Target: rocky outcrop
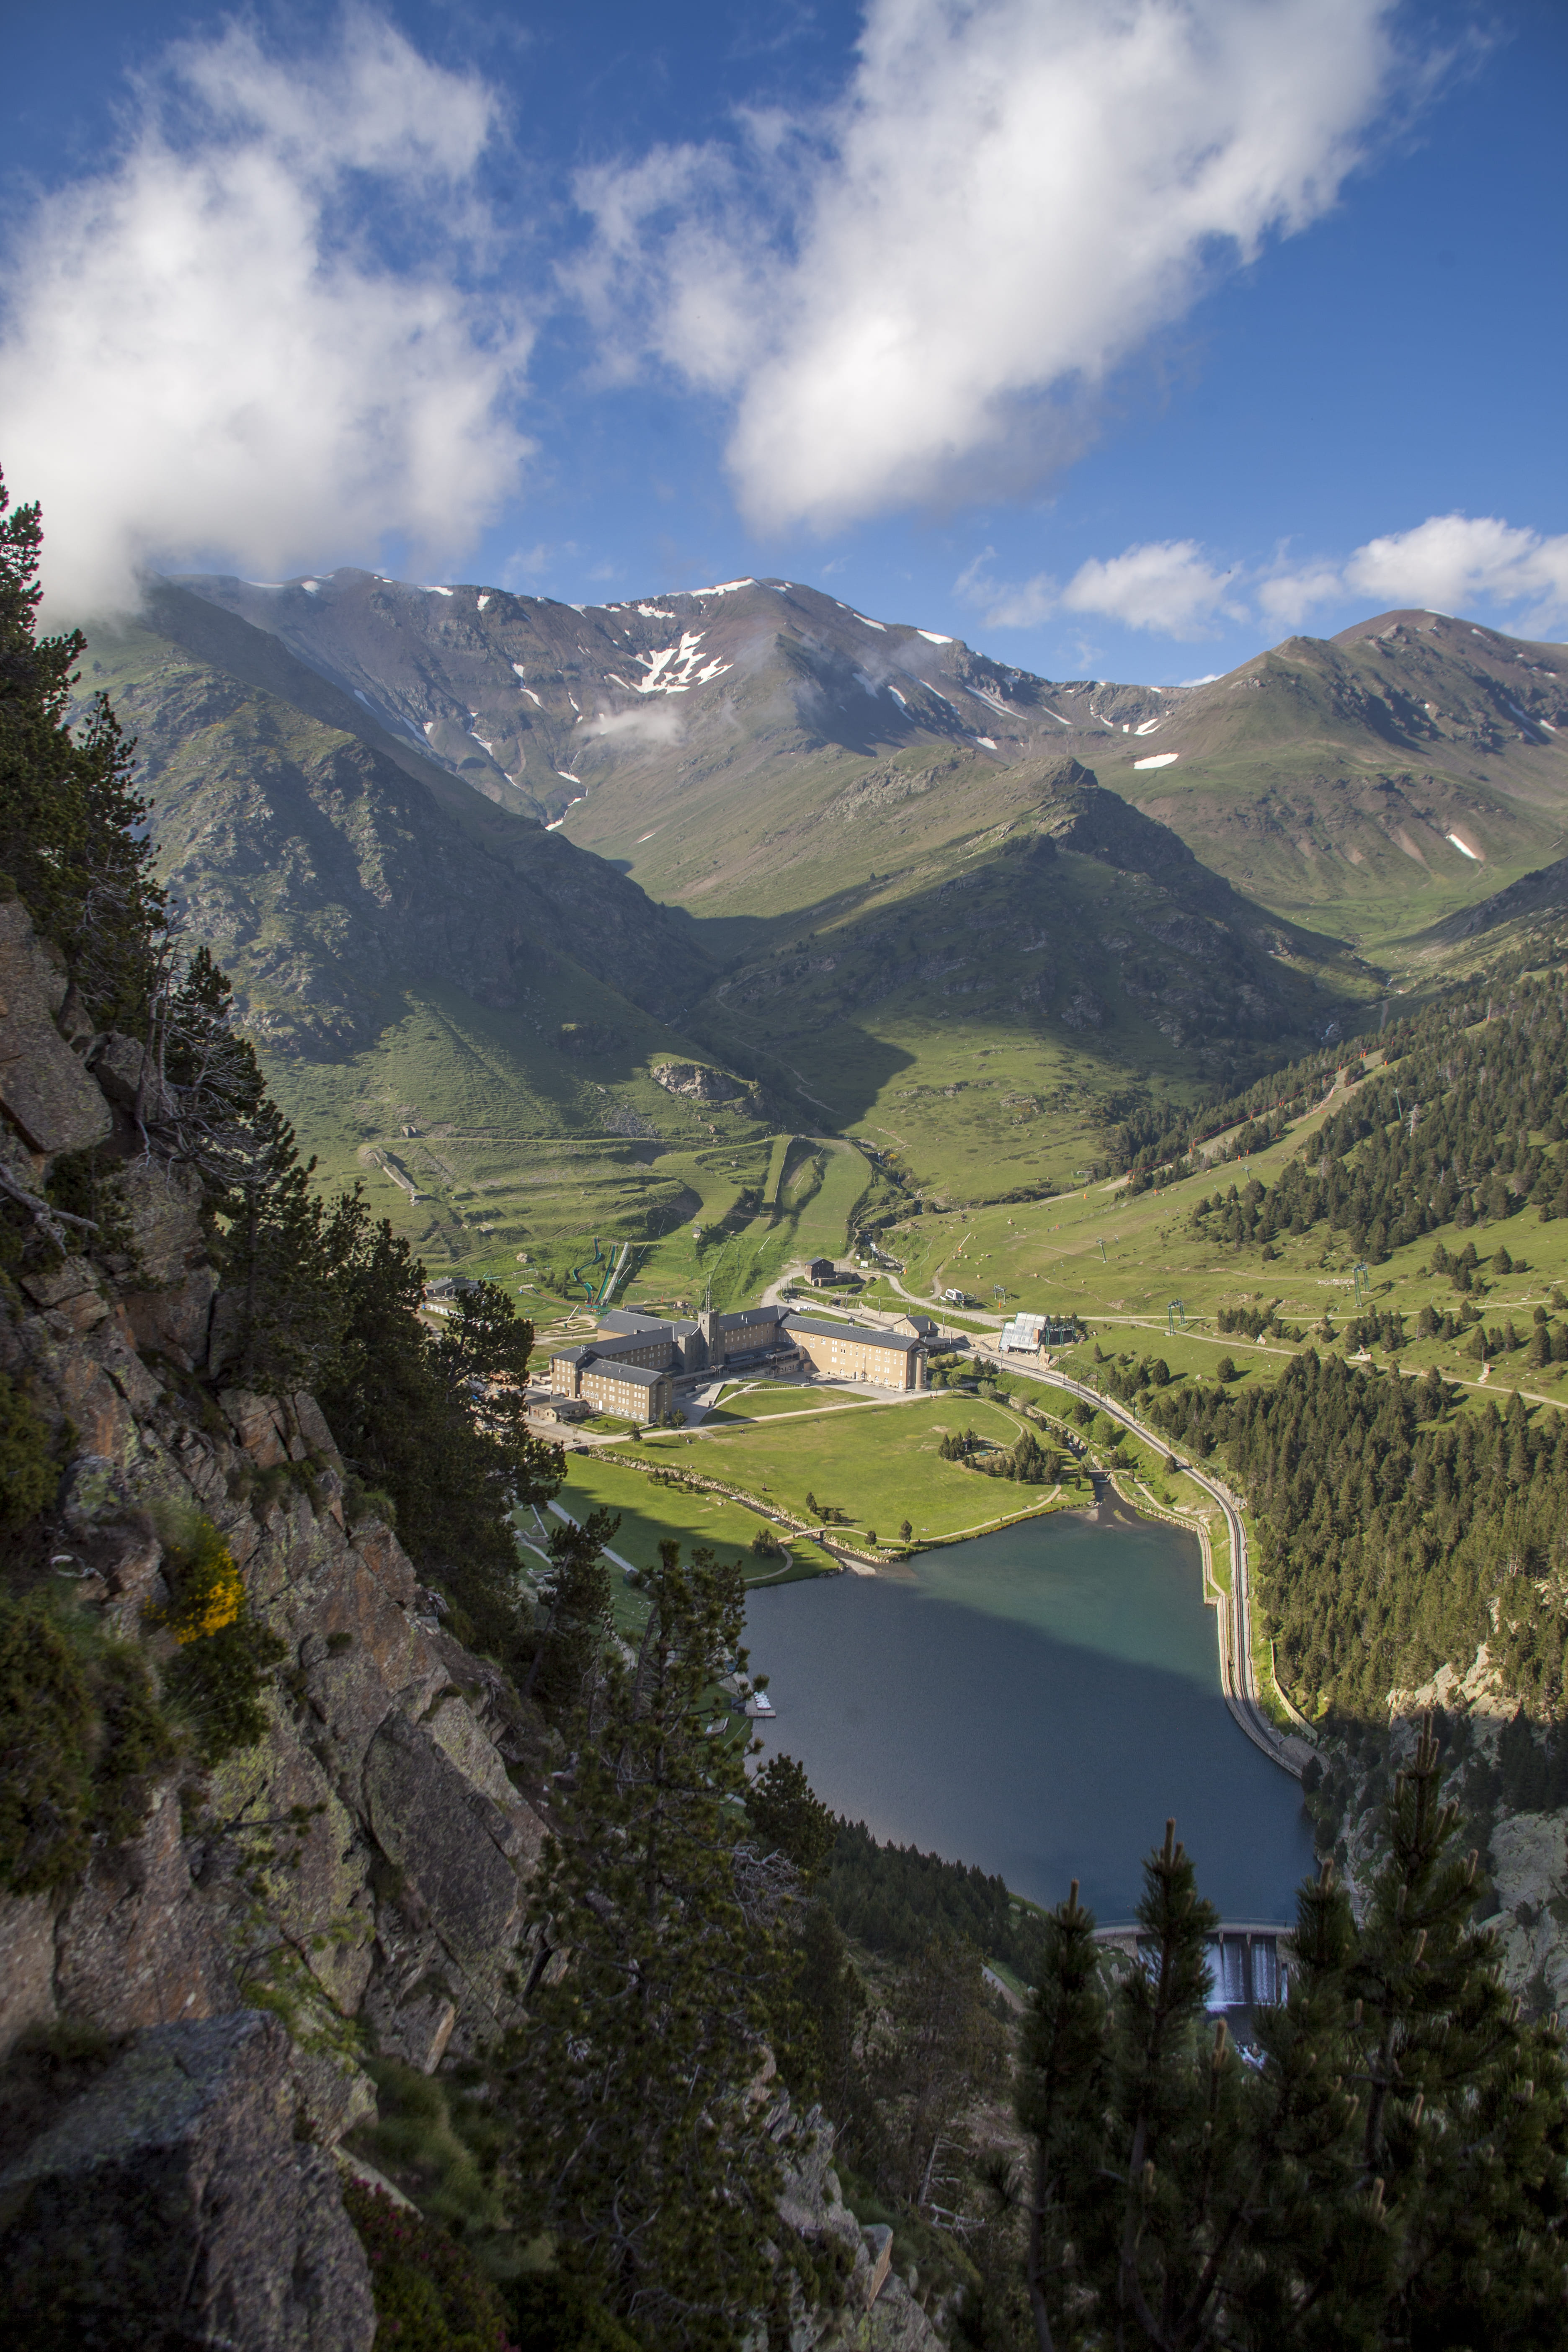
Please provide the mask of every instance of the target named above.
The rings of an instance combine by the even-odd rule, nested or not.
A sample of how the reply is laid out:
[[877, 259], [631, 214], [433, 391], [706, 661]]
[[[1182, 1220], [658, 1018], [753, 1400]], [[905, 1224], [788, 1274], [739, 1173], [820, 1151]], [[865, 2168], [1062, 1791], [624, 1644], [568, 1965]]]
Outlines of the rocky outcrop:
[[[0, 1328], [0, 1362], [90, 1439], [68, 1473], [68, 1566], [87, 1605], [128, 1633], [163, 1591], [153, 1510], [171, 1502], [197, 1505], [223, 1532], [256, 1613], [288, 1646], [268, 1738], [230, 1758], [197, 1790], [163, 1784], [142, 1834], [129, 1846], [95, 1853], [87, 1879], [66, 1898], [0, 1898], [1, 2021], [13, 2032], [56, 2016], [89, 2018], [118, 2032], [210, 2014], [235, 2000], [246, 1966], [238, 1882], [265, 1823], [303, 1820], [276, 1894], [268, 1929], [291, 1939], [324, 1997], [345, 2016], [369, 2006], [384, 2048], [433, 2066], [456, 2032], [459, 2048], [512, 2021], [531, 1962], [526, 1923], [529, 1880], [544, 1832], [508, 1772], [526, 1767], [526, 1738], [498, 1675], [446, 1633], [393, 1531], [377, 1520], [344, 1527], [342, 1479], [320, 1410], [307, 1394], [277, 1401], [222, 1391], [213, 1429], [201, 1429], [142, 1361], [117, 1316], [79, 1337], [56, 1307]], [[274, 1479], [239, 1501], [257, 1471]]]
[[724, 1102], [735, 1100], [748, 1091], [740, 1083], [710, 1066], [682, 1061], [666, 1061], [651, 1066], [650, 1076], [668, 1092], [692, 1100], [705, 1102]]
[[244, 2010], [199, 2023], [161, 2026], [144, 2034], [0, 2175], [0, 2267], [6, 2278], [6, 2340], [20, 2352], [51, 2352], [66, 2343], [91, 2352], [193, 2352], [219, 2344], [246, 2352], [367, 2352], [376, 2332], [366, 2256], [343, 2210], [332, 2157], [296, 2137], [289, 2039], [275, 2020]]
[[0, 902], [0, 1103], [25, 1147], [31, 1152], [48, 1155], [81, 1150], [108, 1140], [113, 1119], [108, 1103], [62, 1035], [55, 1016], [65, 1007], [68, 986], [61, 962], [36, 935], [26, 908], [15, 898]]
[[[222, 1383], [223, 1324], [195, 1184], [138, 1152], [119, 1179], [125, 1229], [94, 1258], [58, 1253], [0, 1289], [0, 1369], [45, 1419], [62, 1468], [48, 1568], [69, 1585], [86, 1623], [137, 1643], [155, 1665], [174, 1652], [155, 1614], [169, 1598], [164, 1533], [200, 1514], [221, 1532], [254, 1614], [284, 1645], [264, 1737], [205, 1773], [188, 1758], [153, 1781], [133, 1835], [96, 1837], [85, 1871], [53, 1892], [0, 1895], [0, 2056], [86, 2033], [124, 2049], [100, 2083], [26, 2139], [0, 2185], [1, 2263], [27, 2318], [6, 2341], [342, 2352], [374, 2335], [363, 2257], [342, 2208], [330, 2147], [374, 2105], [344, 2024], [354, 2019], [372, 2047], [426, 2069], [515, 2022], [538, 1962], [527, 1907], [544, 1824], [528, 1798], [540, 1769], [528, 1723], [500, 1672], [453, 1640], [388, 1524], [347, 1511], [342, 1465], [325, 1417], [310, 1395], [262, 1396]], [[11, 1195], [47, 1214], [46, 1188], [57, 1156], [112, 1140], [131, 1148], [137, 1049], [68, 1023], [65, 981], [15, 900], [0, 904], [0, 1157]]]
[[844, 2201], [839, 2179], [832, 2165], [834, 2129], [816, 2108], [797, 2125], [787, 2095], [781, 2095], [773, 2112], [773, 2128], [785, 2155], [780, 2216], [808, 2244], [833, 2254], [844, 2276], [843, 2304], [837, 2312], [799, 2310], [791, 2331], [791, 2352], [932, 2352], [941, 2341], [911, 2284], [893, 2267], [893, 2232], [884, 2224], [862, 2225]]

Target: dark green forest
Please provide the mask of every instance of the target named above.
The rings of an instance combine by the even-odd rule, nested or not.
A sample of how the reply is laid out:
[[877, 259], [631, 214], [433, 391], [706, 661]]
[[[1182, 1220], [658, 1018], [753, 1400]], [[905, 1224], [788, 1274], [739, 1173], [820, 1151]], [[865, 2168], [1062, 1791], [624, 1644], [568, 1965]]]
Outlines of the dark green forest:
[[1391, 1689], [1419, 1686], [1446, 1661], [1463, 1673], [1484, 1640], [1532, 1714], [1554, 1719], [1563, 1710], [1568, 1643], [1568, 1421], [1553, 1412], [1532, 1419], [1521, 1397], [1458, 1412], [1436, 1370], [1417, 1383], [1307, 1352], [1292, 1360], [1273, 1387], [1237, 1392], [1224, 1384], [1163, 1391], [1152, 1406], [1152, 1418], [1175, 1445], [1223, 1460], [1255, 1517], [1266, 1628], [1278, 1640], [1281, 1676], [1305, 1708], [1327, 1701], [1346, 1717], [1384, 1716]]

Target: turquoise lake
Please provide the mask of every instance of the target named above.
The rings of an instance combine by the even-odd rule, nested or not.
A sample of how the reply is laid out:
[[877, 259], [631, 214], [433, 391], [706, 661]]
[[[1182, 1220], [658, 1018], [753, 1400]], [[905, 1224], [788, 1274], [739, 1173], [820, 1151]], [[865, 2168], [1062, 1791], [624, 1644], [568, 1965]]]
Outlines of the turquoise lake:
[[1229, 1920], [1291, 1922], [1296, 1886], [1313, 1867], [1311, 1835], [1297, 1783], [1248, 1742], [1221, 1697], [1213, 1610], [1204, 1604], [1198, 1543], [1176, 1528], [1115, 1511], [1056, 1517], [919, 1557], [907, 1573], [870, 1579], [849, 1575], [752, 1591], [746, 1622], [753, 1671], [767, 1675], [777, 1721], [758, 1726], [767, 1751], [796, 1756], [823, 1801], [879, 1836], [999, 1872], [1015, 1891], [1047, 1905], [1062, 1899], [1073, 1876], [1103, 1924], [1131, 1918], [1142, 1889], [1142, 1863], [1171, 1815], [1197, 1867], [1200, 1888]]

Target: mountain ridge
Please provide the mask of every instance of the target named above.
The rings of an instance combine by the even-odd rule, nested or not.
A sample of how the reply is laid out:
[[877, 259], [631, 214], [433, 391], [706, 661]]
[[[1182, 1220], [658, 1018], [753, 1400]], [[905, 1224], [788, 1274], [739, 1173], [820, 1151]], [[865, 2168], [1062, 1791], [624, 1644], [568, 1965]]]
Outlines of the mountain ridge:
[[1183, 688], [1045, 678], [913, 624], [879, 620], [798, 582], [752, 579], [584, 608], [463, 583], [425, 589], [345, 571], [272, 586], [193, 575], [187, 592], [279, 637], [404, 745], [621, 865], [658, 898], [695, 907], [721, 895], [730, 910], [779, 915], [824, 892], [796, 836], [877, 773], [892, 796], [961, 795], [999, 794], [998, 814], [1027, 794], [1005, 778], [1065, 752], [1091, 761], [1103, 782], [1177, 832], [1205, 865], [1279, 916], [1342, 931], [1374, 957], [1560, 853], [1568, 834], [1568, 653], [1462, 620], [1406, 610], [1379, 614], [1325, 639], [1292, 636], [1219, 678]]

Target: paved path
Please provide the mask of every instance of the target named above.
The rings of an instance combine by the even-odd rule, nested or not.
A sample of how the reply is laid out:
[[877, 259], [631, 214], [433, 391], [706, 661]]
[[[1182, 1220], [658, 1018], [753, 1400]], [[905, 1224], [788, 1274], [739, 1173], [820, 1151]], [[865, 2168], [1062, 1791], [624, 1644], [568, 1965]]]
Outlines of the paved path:
[[[1222, 1634], [1220, 1648], [1222, 1688], [1229, 1711], [1254, 1745], [1299, 1780], [1312, 1751], [1306, 1741], [1280, 1732], [1260, 1704], [1252, 1654], [1247, 1536], [1236, 1498], [1217, 1478], [1184, 1461], [1185, 1473], [1219, 1505], [1229, 1534], [1232, 1569], [1230, 1596], [1221, 1596]], [[1058, 1371], [1030, 1367], [1028, 1376], [1083, 1400], [1148, 1443], [1161, 1444], [1129, 1408]], [[1017, 1375], [1024, 1370], [1016, 1360], [977, 1343], [975, 1351], [1004, 1370]]]

